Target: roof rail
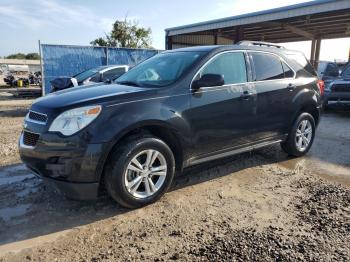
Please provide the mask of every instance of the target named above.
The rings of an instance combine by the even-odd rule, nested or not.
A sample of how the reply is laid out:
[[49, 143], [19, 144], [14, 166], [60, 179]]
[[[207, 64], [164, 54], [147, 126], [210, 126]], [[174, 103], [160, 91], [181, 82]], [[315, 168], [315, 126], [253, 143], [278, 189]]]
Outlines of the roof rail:
[[255, 46], [261, 46], [272, 47], [284, 49], [286, 48], [284, 46], [273, 43], [267, 42], [255, 41], [251, 41], [243, 40], [245, 41], [241, 41], [237, 43], [238, 45]]

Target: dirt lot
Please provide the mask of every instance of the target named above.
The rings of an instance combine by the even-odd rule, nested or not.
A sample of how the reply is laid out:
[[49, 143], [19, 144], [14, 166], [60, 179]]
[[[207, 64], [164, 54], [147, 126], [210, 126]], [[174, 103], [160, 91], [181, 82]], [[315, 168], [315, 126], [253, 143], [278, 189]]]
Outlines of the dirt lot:
[[141, 209], [132, 211], [119, 207], [105, 195], [95, 202], [78, 202], [65, 199], [32, 175], [19, 161], [16, 146], [24, 115], [30, 100], [0, 100], [0, 137], [1, 141], [0, 170], [0, 261], [165, 261], [169, 260], [214, 261], [245, 261], [249, 260], [266, 261], [350, 261], [350, 112], [329, 112], [325, 114], [319, 127], [313, 148], [305, 158], [290, 158], [276, 146], [194, 167], [186, 170], [184, 174], [176, 178], [172, 190], [157, 203]]

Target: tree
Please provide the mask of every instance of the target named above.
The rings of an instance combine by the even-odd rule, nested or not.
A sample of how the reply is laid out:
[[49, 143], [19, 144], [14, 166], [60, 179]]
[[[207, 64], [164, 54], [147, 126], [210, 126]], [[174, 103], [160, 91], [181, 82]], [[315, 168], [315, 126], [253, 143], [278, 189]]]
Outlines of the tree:
[[12, 54], [4, 58], [11, 59], [22, 59], [35, 60], [39, 60], [40, 58], [39, 54], [37, 53], [30, 53], [26, 54], [22, 53], [15, 53], [17, 54]]
[[31, 60], [40, 60], [40, 55], [37, 53], [29, 53], [26, 55], [26, 59]]
[[151, 32], [152, 32], [150, 28], [139, 27], [137, 21], [133, 21], [125, 19], [124, 21], [117, 21], [113, 24], [113, 28], [110, 34], [106, 34], [104, 38], [102, 37], [96, 39], [89, 44], [96, 46], [105, 46], [116, 47], [139, 48], [151, 48]]
[[8, 59], [26, 59], [26, 55], [22, 53], [15, 53], [17, 54], [12, 54], [6, 57]]

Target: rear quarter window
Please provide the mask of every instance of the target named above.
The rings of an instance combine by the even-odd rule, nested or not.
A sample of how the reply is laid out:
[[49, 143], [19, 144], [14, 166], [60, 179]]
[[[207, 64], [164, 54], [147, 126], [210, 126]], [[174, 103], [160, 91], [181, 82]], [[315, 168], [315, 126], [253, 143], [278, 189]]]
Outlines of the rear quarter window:
[[314, 68], [313, 67], [303, 54], [299, 53], [288, 53], [290, 54], [285, 54], [286, 57], [296, 63], [300, 66], [307, 72], [311, 75], [313, 76], [317, 76], [317, 74]]

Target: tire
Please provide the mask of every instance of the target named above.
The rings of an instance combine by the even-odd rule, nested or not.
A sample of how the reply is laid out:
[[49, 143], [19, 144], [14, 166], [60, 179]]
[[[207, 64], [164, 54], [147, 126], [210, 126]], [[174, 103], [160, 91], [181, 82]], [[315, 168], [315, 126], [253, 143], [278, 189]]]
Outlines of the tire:
[[[166, 143], [158, 138], [146, 135], [148, 137], [140, 137], [133, 139], [128, 139], [126, 143], [118, 148], [113, 152], [109, 162], [107, 165], [106, 172], [104, 176], [105, 180], [105, 186], [108, 193], [114, 200], [124, 207], [129, 208], [138, 208], [153, 203], [162, 197], [171, 185], [175, 171], [175, 160], [172, 152]], [[150, 156], [150, 162], [155, 158], [152, 164], [146, 165]]]
[[[299, 157], [305, 155], [310, 149], [313, 143], [316, 128], [315, 121], [312, 115], [308, 113], [301, 113], [295, 121], [290, 132], [289, 133], [287, 138], [285, 142], [281, 143], [282, 149], [288, 154], [292, 156]], [[305, 126], [302, 132], [303, 126], [306, 122], [306, 128]], [[310, 141], [307, 143], [305, 142]], [[311, 128], [311, 130], [308, 129]], [[302, 143], [299, 142], [302, 141]]]

